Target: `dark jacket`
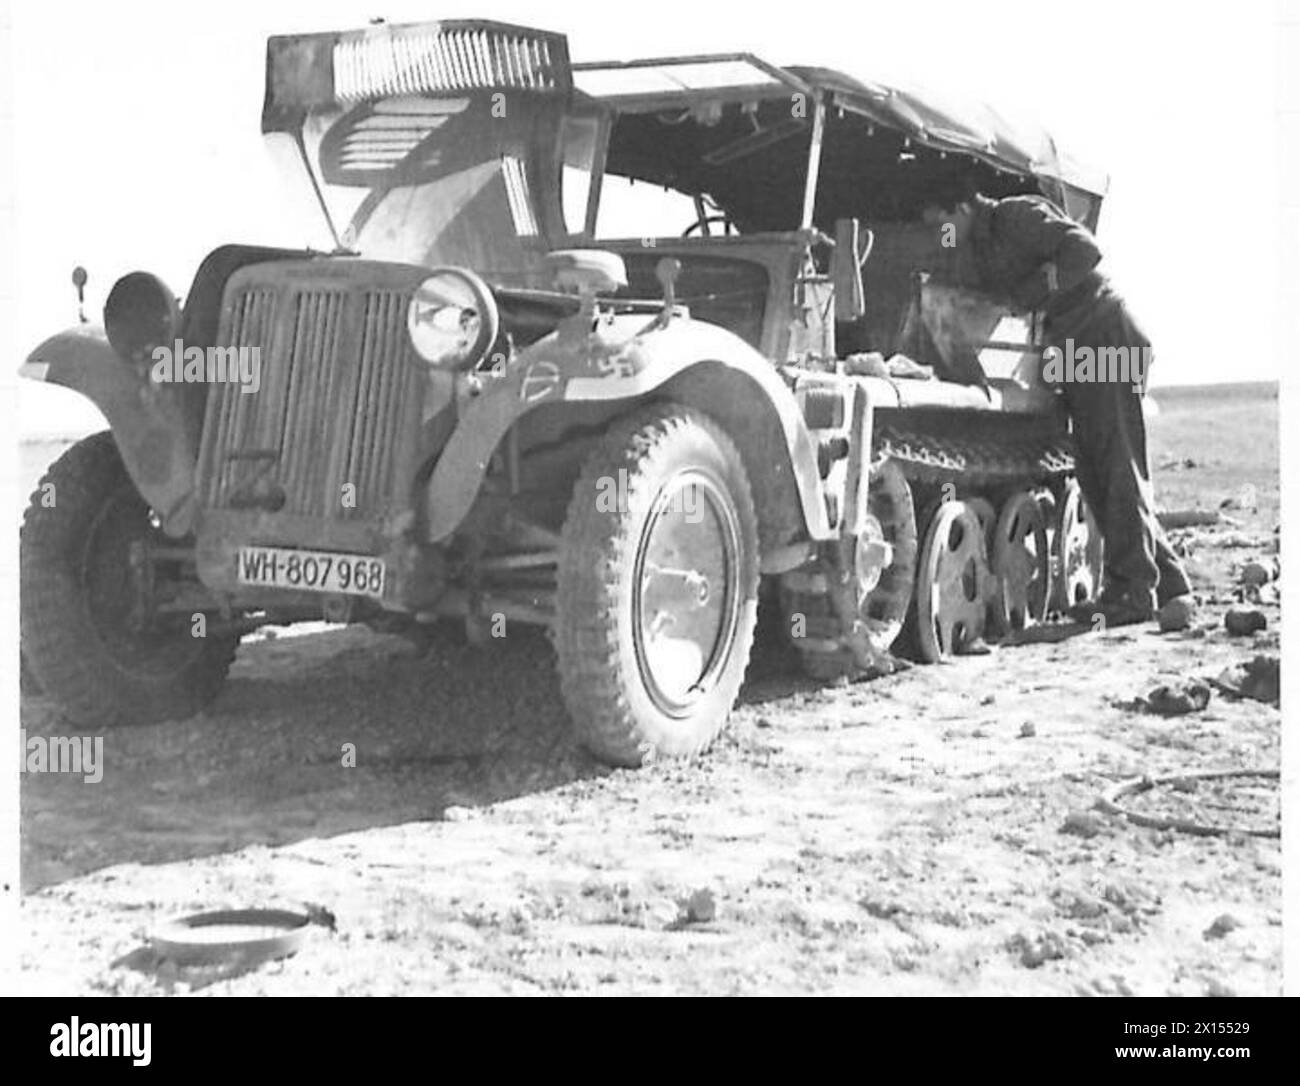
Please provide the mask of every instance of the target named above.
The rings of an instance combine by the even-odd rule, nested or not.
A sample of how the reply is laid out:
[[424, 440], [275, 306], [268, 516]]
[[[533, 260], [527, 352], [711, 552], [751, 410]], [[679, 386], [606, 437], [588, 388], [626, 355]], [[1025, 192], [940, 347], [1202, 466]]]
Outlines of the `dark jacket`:
[[[976, 195], [969, 239], [976, 272], [984, 291], [1026, 309], [1044, 310], [1049, 326], [1062, 333], [1082, 320], [1093, 303], [1108, 290], [1106, 278], [1095, 270], [1102, 256], [1092, 234], [1041, 197], [1015, 196], [996, 201]], [[1053, 262], [1057, 270], [1057, 289], [1052, 291], [1043, 264]]]

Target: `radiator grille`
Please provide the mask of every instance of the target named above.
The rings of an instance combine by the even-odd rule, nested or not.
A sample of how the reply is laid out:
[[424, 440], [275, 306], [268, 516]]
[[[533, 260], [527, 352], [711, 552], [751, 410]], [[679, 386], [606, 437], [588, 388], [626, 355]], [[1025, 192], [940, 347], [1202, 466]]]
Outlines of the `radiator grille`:
[[340, 520], [366, 519], [384, 512], [393, 501], [399, 450], [417, 390], [415, 382], [418, 373], [405, 328], [409, 291], [394, 290], [249, 286], [228, 297], [222, 343], [233, 347], [260, 349], [260, 389], [255, 393], [242, 392], [235, 383], [211, 389], [204, 434], [200, 488], [208, 508], [255, 508], [258, 487], [273, 486], [284, 493], [283, 513]]

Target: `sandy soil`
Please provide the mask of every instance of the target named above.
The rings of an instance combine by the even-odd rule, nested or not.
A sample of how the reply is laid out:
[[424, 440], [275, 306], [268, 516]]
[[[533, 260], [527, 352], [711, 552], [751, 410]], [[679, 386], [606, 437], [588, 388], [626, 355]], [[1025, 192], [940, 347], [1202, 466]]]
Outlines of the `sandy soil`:
[[[1171, 719], [1144, 712], [1136, 700], [1161, 683], [1207, 675], [1278, 648], [1276, 586], [1264, 587], [1265, 632], [1233, 639], [1221, 627], [1245, 561], [1272, 558], [1278, 497], [1275, 393], [1254, 389], [1209, 397], [1166, 395], [1151, 437], [1163, 505], [1180, 508], [1242, 498], [1236, 524], [1177, 532], [1205, 601], [1194, 630], [1165, 636], [1145, 627], [1073, 636], [1047, 628], [1032, 642], [867, 684], [819, 687], [784, 670], [779, 656], [759, 658], [727, 735], [706, 758], [633, 772], [604, 770], [569, 742], [546, 639], [517, 630], [490, 652], [442, 644], [422, 660], [402, 641], [348, 628], [248, 639], [224, 695], [197, 720], [109, 732], [103, 782], [28, 773], [22, 782], [24, 874], [22, 988], [33, 993], [337, 994], [551, 992], [986, 994], [1279, 994], [1281, 989], [1281, 857], [1278, 839], [1237, 833], [1215, 838], [1145, 828], [1093, 809], [1105, 789], [1133, 775], [1278, 767], [1280, 715], [1276, 706], [1216, 694], [1205, 711]], [[146, 936], [160, 920], [201, 908], [309, 903], [332, 910], [338, 930], [317, 927], [298, 956], [250, 970], [184, 970], [152, 958]], [[1191, 811], [1238, 825], [1276, 828], [1277, 782], [1245, 777], [1231, 786], [1142, 796], [1143, 810]], [[22, 707], [28, 735], [66, 733], [49, 703], [33, 696]], [[341, 765], [346, 743], [356, 744], [356, 768]]]

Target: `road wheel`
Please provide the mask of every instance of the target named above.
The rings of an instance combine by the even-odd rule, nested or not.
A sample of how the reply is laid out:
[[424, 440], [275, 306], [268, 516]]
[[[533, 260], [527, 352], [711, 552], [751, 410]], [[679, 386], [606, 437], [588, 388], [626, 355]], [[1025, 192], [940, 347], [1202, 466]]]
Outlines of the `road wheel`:
[[91, 727], [184, 718], [197, 712], [213, 698], [222, 685], [238, 644], [238, 636], [207, 631], [207, 615], [198, 637], [192, 611], [163, 616], [148, 605], [184, 579], [181, 560], [154, 562], [149, 549], [158, 544], [175, 553], [177, 542], [164, 537], [126, 471], [110, 432], [102, 432], [73, 445], [55, 462], [32, 497], [21, 531], [20, 566], [22, 656], [43, 692], [75, 723]]
[[[841, 677], [858, 678], [864, 674], [862, 661], [851, 645], [850, 624], [856, 625], [869, 653], [886, 659], [905, 623], [911, 601], [917, 554], [917, 532], [912, 492], [899, 466], [888, 462], [872, 472], [868, 495], [868, 512], [861, 537], [848, 541], [847, 552], [838, 563], [820, 560], [814, 568], [797, 570], [782, 577], [783, 605], [791, 644], [798, 650], [806, 674], [824, 682]], [[847, 579], [849, 616], [842, 613], [844, 604], [836, 608], [833, 593], [837, 567]]]
[[988, 565], [984, 529], [975, 510], [965, 502], [953, 500], [940, 503], [931, 518], [918, 561], [914, 608], [919, 652], [924, 662], [935, 662], [965, 651], [984, 636], [995, 582]]
[[1014, 493], [1004, 504], [994, 530], [990, 559], [998, 583], [996, 615], [1000, 629], [1007, 632], [1018, 632], [1047, 618], [1050, 602], [1052, 567], [1047, 524], [1042, 512], [1043, 503], [1036, 491], [1027, 490]]
[[1053, 540], [1054, 562], [1057, 574], [1052, 589], [1052, 610], [1066, 612], [1072, 607], [1096, 599], [1102, 587], [1104, 567], [1104, 548], [1099, 527], [1076, 480], [1069, 479], [1058, 511]]
[[617, 765], [640, 765], [659, 757], [690, 756], [705, 750], [721, 730], [739, 692], [754, 635], [758, 589], [758, 542], [755, 509], [742, 459], [728, 436], [707, 416], [678, 404], [648, 406], [613, 424], [585, 462], [566, 515], [558, 574], [555, 639], [562, 690], [579, 739], [601, 759]]

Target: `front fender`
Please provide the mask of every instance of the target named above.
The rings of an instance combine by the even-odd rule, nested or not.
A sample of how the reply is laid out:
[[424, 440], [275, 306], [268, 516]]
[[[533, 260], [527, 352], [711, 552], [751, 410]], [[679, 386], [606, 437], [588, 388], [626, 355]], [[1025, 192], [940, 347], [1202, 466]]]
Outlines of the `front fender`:
[[[426, 507], [427, 539], [436, 543], [456, 530], [474, 502], [492, 455], [507, 432], [523, 415], [545, 404], [635, 401], [664, 388], [708, 412], [720, 414], [745, 454], [747, 443], [754, 448], [746, 463], [752, 479], [758, 465], [764, 478], [754, 480], [757, 489], [797, 496], [799, 527], [816, 540], [833, 536], [821, 494], [816, 451], [795, 398], [768, 361], [737, 336], [714, 325], [680, 317], [663, 326], [648, 327], [644, 315], [615, 317], [592, 336], [576, 340], [562, 329], [521, 352], [506, 373], [476, 397], [461, 404], [458, 425], [443, 450], [429, 482]], [[765, 436], [770, 433], [780, 441], [775, 449]], [[706, 379], [706, 374], [724, 374], [722, 381]], [[751, 432], [750, 443], [738, 430]]]
[[114, 353], [101, 326], [79, 325], [50, 337], [33, 350], [19, 369], [20, 376], [73, 389], [94, 403], [107, 418], [127, 470], [142, 496], [161, 518], [168, 535], [181, 536], [192, 528], [194, 512], [194, 477], [198, 436], [182, 398], [137, 373]]

